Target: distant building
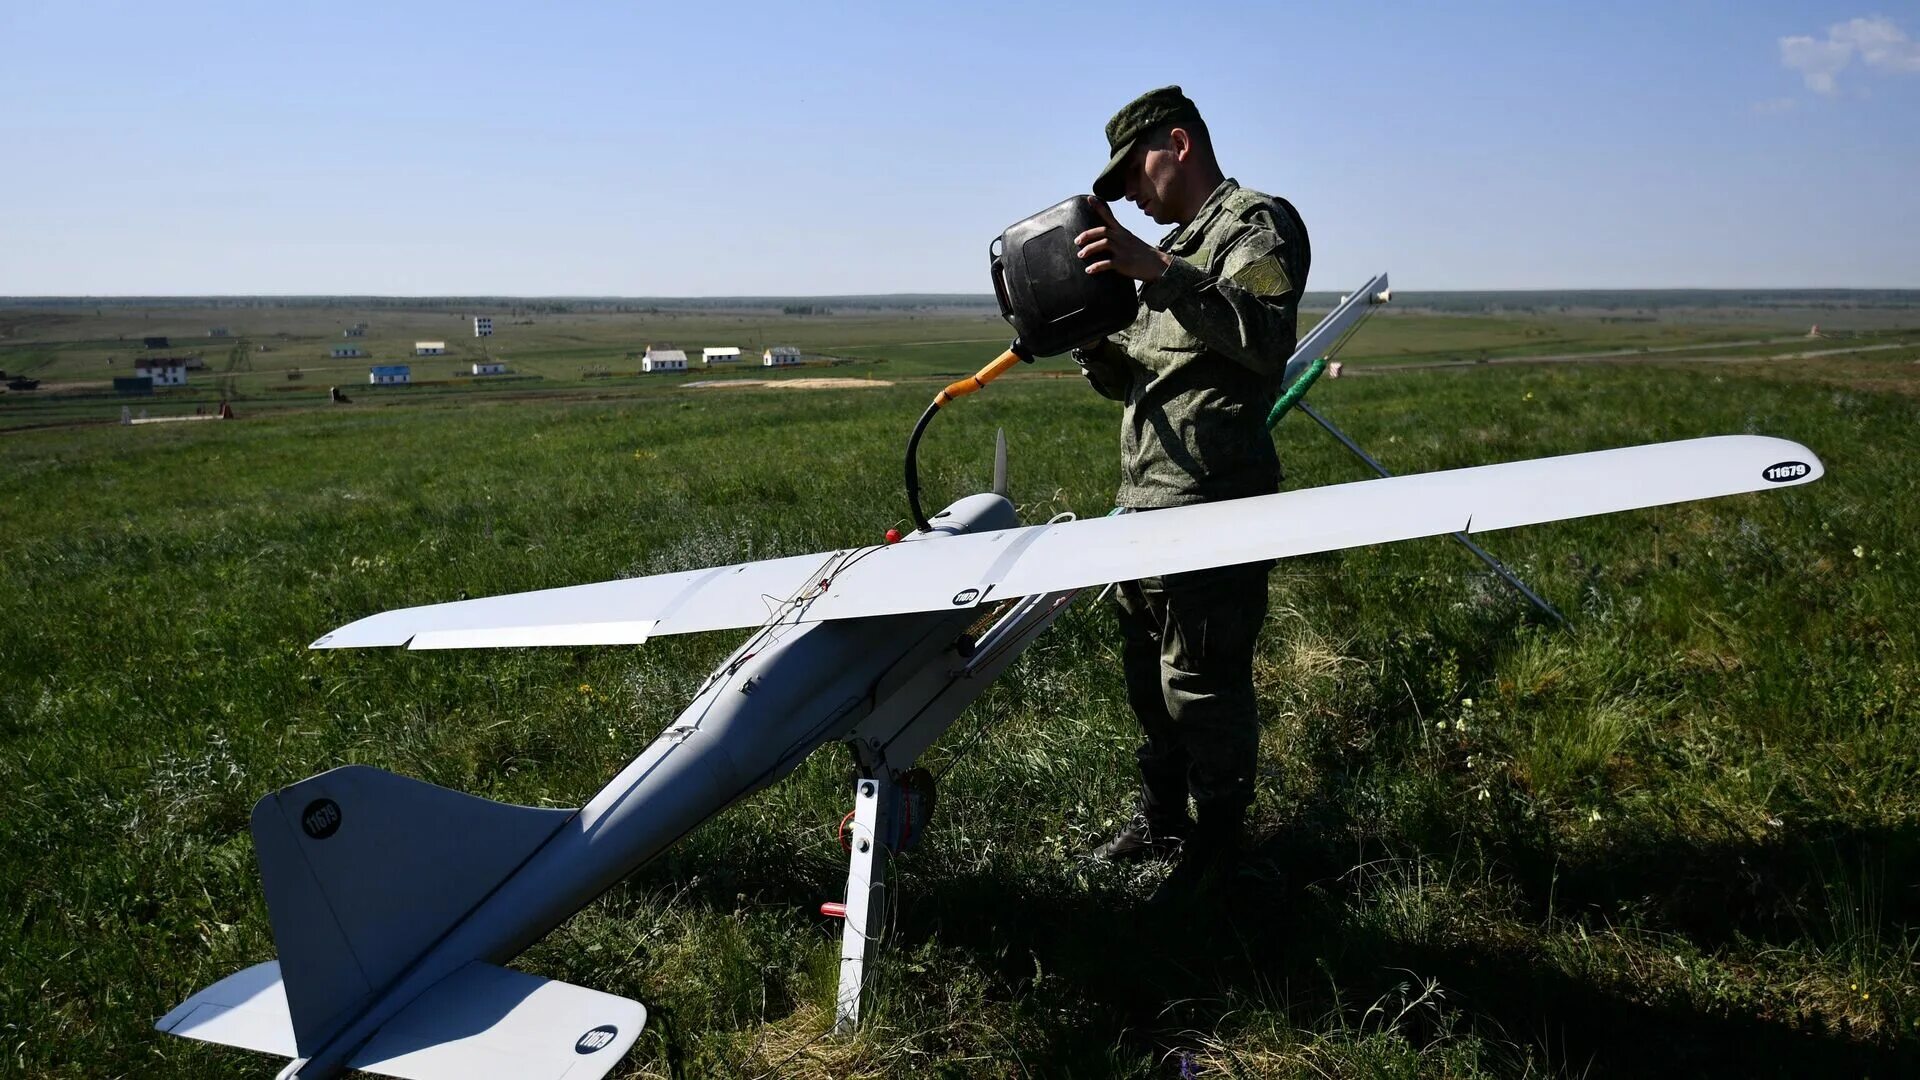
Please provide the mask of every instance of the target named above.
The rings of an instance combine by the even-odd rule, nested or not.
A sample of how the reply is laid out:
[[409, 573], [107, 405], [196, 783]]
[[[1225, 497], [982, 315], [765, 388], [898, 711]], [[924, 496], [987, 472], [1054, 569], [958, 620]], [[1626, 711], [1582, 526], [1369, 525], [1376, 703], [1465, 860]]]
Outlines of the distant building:
[[364, 349], [357, 345], [334, 345], [331, 350], [331, 357], [336, 358], [351, 358], [362, 357], [366, 355]]
[[777, 367], [798, 365], [801, 361], [801, 352], [799, 348], [791, 346], [775, 346], [765, 350], [762, 361], [763, 367]]
[[143, 347], [150, 349], [165, 349], [170, 347], [169, 338], [164, 336], [149, 336], [143, 338]]
[[357, 324], [346, 329], [343, 333], [343, 337], [364, 337], [367, 329], [366, 324]]
[[711, 347], [703, 349], [703, 364], [710, 365], [721, 363], [736, 363], [740, 361], [741, 351], [738, 347]]
[[410, 365], [374, 365], [369, 368], [369, 383], [375, 385], [402, 385], [410, 383]]
[[423, 341], [416, 341], [415, 346], [415, 355], [420, 356], [445, 355], [446, 350], [445, 342]]
[[230, 336], [230, 331], [228, 327], [224, 326], [209, 327], [208, 336], [213, 337], [225, 337]]
[[643, 373], [672, 372], [683, 372], [687, 370], [688, 362], [684, 350], [659, 348], [649, 345], [643, 357], [641, 369]]
[[472, 375], [479, 376], [505, 374], [507, 370], [505, 363], [496, 361], [485, 361], [483, 362], [473, 362], [472, 367]]
[[474, 337], [488, 337], [493, 335], [493, 322], [490, 316], [478, 316], [473, 318]]
[[180, 357], [143, 357], [134, 359], [135, 377], [149, 379], [155, 388], [164, 387], [185, 386], [187, 382], [187, 359]]

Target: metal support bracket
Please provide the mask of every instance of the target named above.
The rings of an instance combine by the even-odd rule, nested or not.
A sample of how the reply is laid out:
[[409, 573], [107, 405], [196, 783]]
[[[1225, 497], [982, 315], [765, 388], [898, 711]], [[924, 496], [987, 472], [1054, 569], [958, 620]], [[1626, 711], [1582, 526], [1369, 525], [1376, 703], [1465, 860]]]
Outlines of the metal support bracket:
[[[1499, 560], [1474, 541], [1464, 531], [1450, 534], [1453, 538], [1526, 599], [1538, 610], [1552, 619], [1564, 630], [1572, 628], [1565, 617], [1550, 603], [1531, 588]], [[1296, 406], [1382, 478], [1391, 478], [1392, 474], [1361, 446], [1325, 417], [1302, 401]]]
[[951, 657], [959, 665], [928, 664], [889, 694], [867, 719], [847, 736], [864, 773], [854, 784], [855, 804], [847, 834], [849, 865], [844, 904], [824, 904], [821, 911], [844, 919], [835, 1023], [835, 1033], [851, 1033], [859, 1024], [870, 960], [877, 956], [888, 923], [889, 897], [886, 876], [894, 842], [901, 840], [908, 794], [893, 766], [909, 766], [1009, 664], [1064, 612], [1080, 590], [1023, 597], [981, 636], [969, 658]]
[[876, 950], [886, 930], [888, 903], [886, 878], [889, 849], [884, 840], [897, 835], [900, 791], [884, 769], [873, 776], [860, 778], [855, 785], [855, 807], [849, 833], [849, 868], [846, 891], [840, 970], [836, 1006], [835, 1032], [843, 1034], [852, 1032], [858, 1024], [863, 1001], [870, 950]]

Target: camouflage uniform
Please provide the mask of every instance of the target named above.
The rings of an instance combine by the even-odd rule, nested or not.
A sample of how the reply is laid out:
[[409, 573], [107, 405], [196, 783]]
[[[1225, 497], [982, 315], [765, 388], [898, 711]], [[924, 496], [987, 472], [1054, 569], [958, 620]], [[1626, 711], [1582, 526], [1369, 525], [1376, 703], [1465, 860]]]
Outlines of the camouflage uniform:
[[[1135, 323], [1120, 335], [1074, 354], [1093, 388], [1104, 396], [1123, 402], [1121, 506], [1144, 510], [1272, 493], [1282, 474], [1266, 420], [1297, 337], [1297, 310], [1308, 271], [1306, 242], [1293, 215], [1269, 197], [1226, 179], [1214, 190], [1192, 222], [1174, 230], [1157, 246], [1174, 257], [1163, 275], [1140, 290], [1144, 308]], [[1237, 820], [1251, 802], [1259, 726], [1251, 672], [1253, 647], [1266, 614], [1269, 561], [1124, 583], [1117, 590], [1128, 698], [1146, 734], [1138, 753], [1147, 823], [1159, 832], [1184, 829], [1190, 792], [1202, 817]]]

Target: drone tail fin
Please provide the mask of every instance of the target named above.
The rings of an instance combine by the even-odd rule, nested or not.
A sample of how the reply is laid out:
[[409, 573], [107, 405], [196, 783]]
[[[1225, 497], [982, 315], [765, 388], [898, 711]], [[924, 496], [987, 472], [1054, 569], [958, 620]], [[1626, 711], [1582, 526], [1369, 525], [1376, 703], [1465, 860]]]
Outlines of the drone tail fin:
[[365, 766], [345, 766], [314, 776], [261, 798], [253, 813], [252, 830], [288, 1005], [300, 1046], [317, 1046], [353, 1017], [547, 840], [573, 812], [522, 807], [487, 800]]
[[[540, 848], [576, 812], [525, 807], [490, 801], [364, 766], [349, 766], [322, 773], [264, 797], [254, 809], [252, 828], [278, 959], [249, 968], [195, 995], [157, 1023], [166, 1032], [300, 1058], [314, 1054], [354, 1021], [418, 959]], [[450, 975], [394, 1016], [353, 1056], [353, 1067], [397, 1076], [427, 1078], [488, 1075], [473, 1056], [481, 1047], [543, 1031], [545, 1044], [564, 1044], [566, 1061], [588, 1054], [611, 1065], [638, 1034], [646, 1011], [634, 1002], [476, 961]]]

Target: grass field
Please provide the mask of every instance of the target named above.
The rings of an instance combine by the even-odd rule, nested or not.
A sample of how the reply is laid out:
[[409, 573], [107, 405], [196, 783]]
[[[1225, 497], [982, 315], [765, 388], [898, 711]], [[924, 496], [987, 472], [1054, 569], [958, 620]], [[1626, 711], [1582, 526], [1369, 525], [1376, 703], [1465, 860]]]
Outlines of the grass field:
[[[161, 300], [42, 306], [0, 303], [0, 372], [41, 380], [37, 390], [0, 392], [0, 430], [113, 422], [127, 409], [159, 416], [211, 411], [224, 400], [244, 415], [327, 407], [329, 387], [338, 386], [360, 405], [412, 404], [449, 395], [487, 394], [515, 400], [554, 396], [611, 398], [660, 392], [684, 381], [765, 376], [754, 360], [767, 345], [796, 344], [810, 357], [806, 366], [774, 377], [949, 378], [976, 370], [1005, 346], [1010, 330], [988, 304], [930, 297], [928, 303], [887, 302], [820, 315], [785, 315], [779, 305], [666, 307], [649, 302], [599, 305], [504, 301], [494, 304], [422, 301], [414, 306], [308, 303], [234, 307]], [[1448, 300], [1448, 294], [1408, 295], [1368, 323], [1342, 353], [1354, 365], [1463, 362], [1587, 354], [1682, 356], [1731, 352], [1749, 355], [1920, 341], [1920, 296], [1866, 294], [1854, 304], [1821, 307], [1786, 293], [1766, 303], [1668, 307], [1641, 293], [1601, 306], [1605, 294], [1488, 294], [1472, 306]], [[151, 354], [197, 358], [187, 387], [163, 390], [151, 398], [116, 396], [111, 380], [131, 374], [134, 360]], [[639, 375], [639, 354], [650, 344], [686, 348], [694, 363], [688, 375]], [[737, 345], [749, 355], [740, 366], [701, 371], [698, 350], [708, 345]], [[366, 368], [373, 364], [409, 363], [414, 386], [370, 387]], [[506, 363], [507, 377], [473, 377], [470, 365], [482, 358]], [[496, 333], [486, 340], [472, 337], [471, 315], [493, 314]], [[445, 356], [414, 357], [416, 341], [445, 341]], [[333, 358], [330, 349], [347, 343], [365, 349], [365, 358]], [[1309, 319], [1332, 306], [1333, 296], [1310, 296]], [[1807, 327], [1819, 323], [1830, 339], [1808, 342]], [[163, 351], [142, 348], [149, 335], [169, 339]], [[363, 339], [341, 336], [354, 324], [367, 324]], [[230, 337], [209, 337], [213, 326], [228, 328]]]
[[[834, 829], [847, 807], [848, 758], [834, 749], [694, 834], [520, 958], [517, 967], [645, 1001], [654, 1017], [620, 1076], [1916, 1075], [1920, 1064], [1920, 628], [1909, 607], [1920, 590], [1920, 348], [1781, 363], [1482, 366], [1323, 382], [1312, 399], [1394, 470], [1409, 472], [1707, 434], [1756, 431], [1805, 441], [1830, 471], [1809, 487], [1491, 535], [1484, 542], [1569, 615], [1572, 632], [1545, 628], [1455, 545], [1439, 539], [1295, 560], [1276, 569], [1257, 672], [1264, 727], [1257, 855], [1275, 880], [1200, 926], [1142, 910], [1156, 873], [1093, 864], [1083, 854], [1129, 813], [1134, 730], [1121, 693], [1111, 612], [1075, 608], [933, 750], [941, 800], [925, 844], [898, 862], [898, 912], [866, 1030], [828, 1037], [839, 927], [815, 913], [845, 878]], [[354, 406], [243, 410], [240, 422], [17, 431], [0, 437], [0, 884], [0, 1072], [25, 1076], [262, 1077], [277, 1062], [152, 1033], [150, 1022], [199, 987], [274, 953], [246, 825], [260, 795], [325, 768], [358, 761], [512, 803], [577, 806], [675, 715], [736, 634], [666, 639], [638, 648], [445, 653], [307, 652], [320, 632], [384, 608], [873, 542], [904, 517], [897, 455], [928, 387], [701, 392], [667, 380], [603, 393], [575, 374], [566, 394], [357, 395]], [[1116, 481], [1115, 405], [1036, 370], [948, 410], [922, 451], [930, 502], [985, 487], [995, 426], [1010, 433], [1015, 496], [1027, 519], [1106, 510]], [[1640, 347], [1670, 324], [1432, 314], [1375, 320], [1348, 359]], [[905, 345], [997, 334], [997, 318], [799, 318], [787, 341], [887, 355], [874, 373], [971, 368], [993, 348]], [[1367, 475], [1302, 416], [1276, 432], [1292, 487]], [[1, 367], [89, 378], [93, 346], [26, 345], [18, 322]], [[593, 358], [552, 341], [514, 361], [561, 383]], [[1677, 345], [1755, 338], [1762, 320], [1688, 322]], [[581, 328], [581, 350], [639, 348], [647, 338]], [[189, 328], [243, 318], [195, 312]]]

